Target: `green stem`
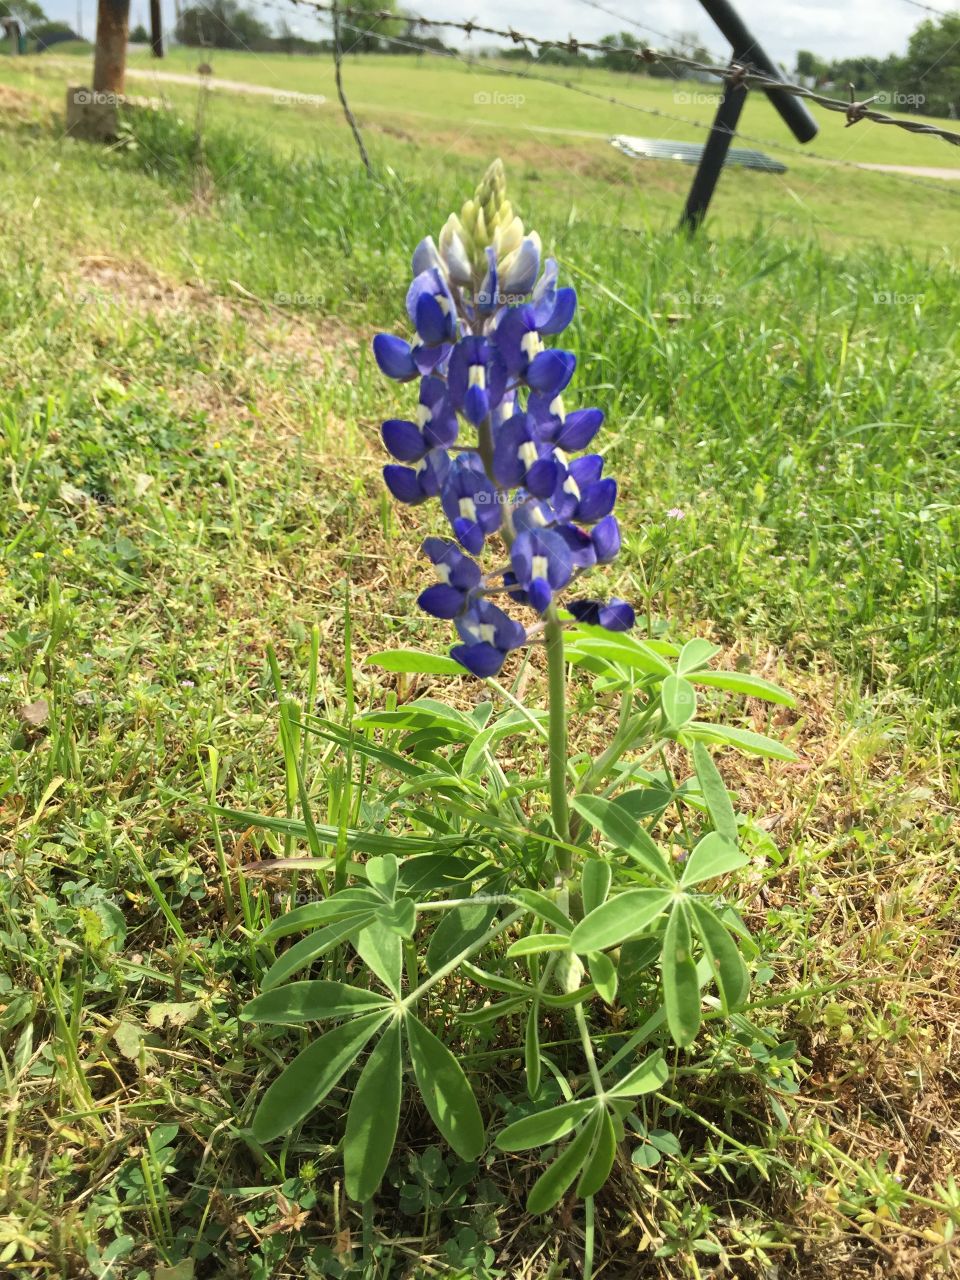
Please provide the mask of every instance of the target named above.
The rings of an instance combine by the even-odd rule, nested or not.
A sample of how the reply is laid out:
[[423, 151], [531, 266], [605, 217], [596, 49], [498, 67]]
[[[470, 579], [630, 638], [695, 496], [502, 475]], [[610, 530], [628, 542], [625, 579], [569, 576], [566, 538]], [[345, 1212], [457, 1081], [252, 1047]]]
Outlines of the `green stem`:
[[[554, 829], [560, 842], [569, 842], [569, 817], [566, 781], [567, 757], [566, 682], [563, 631], [555, 606], [551, 605], [546, 615], [545, 632], [548, 666], [549, 758], [550, 795]], [[567, 849], [557, 849], [559, 871], [564, 878], [572, 874], [572, 853]]]

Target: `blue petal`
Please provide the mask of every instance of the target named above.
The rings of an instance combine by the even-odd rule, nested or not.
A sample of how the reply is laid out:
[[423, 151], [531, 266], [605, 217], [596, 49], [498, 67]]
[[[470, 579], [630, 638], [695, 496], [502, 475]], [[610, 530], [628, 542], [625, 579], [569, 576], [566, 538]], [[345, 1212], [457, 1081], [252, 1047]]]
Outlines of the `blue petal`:
[[524, 477], [525, 467], [519, 455], [519, 448], [530, 439], [526, 416], [518, 413], [504, 423], [496, 433], [492, 468], [494, 477], [497, 483], [505, 487], [514, 487], [520, 484]]
[[383, 474], [384, 480], [389, 490], [397, 500], [408, 504], [415, 505], [424, 501], [427, 496], [422, 490], [418, 472], [409, 467], [394, 465], [390, 464], [383, 468]]
[[374, 356], [381, 371], [387, 376], [399, 381], [407, 381], [417, 376], [418, 372], [410, 344], [397, 336], [386, 334], [377, 334], [373, 341]]
[[403, 420], [387, 420], [382, 424], [381, 433], [384, 444], [391, 455], [400, 461], [409, 463], [419, 461], [428, 450], [419, 429], [414, 423]]
[[528, 236], [523, 241], [510, 265], [501, 277], [501, 292], [506, 295], [524, 296], [532, 290], [538, 275], [540, 263], [540, 253], [535, 241]]
[[486, 678], [496, 675], [502, 667], [505, 656], [499, 649], [485, 642], [475, 644], [454, 646], [450, 652], [451, 656], [472, 674], [480, 678]]
[[568, 287], [557, 290], [554, 309], [548, 319], [538, 327], [543, 335], [555, 335], [560, 333], [570, 324], [576, 311], [577, 303], [577, 297], [575, 289]]
[[583, 489], [577, 511], [577, 518], [584, 523], [591, 524], [608, 515], [616, 504], [617, 486], [615, 479], [607, 478]]
[[533, 390], [549, 397], [557, 396], [569, 383], [576, 365], [576, 358], [572, 353], [559, 350], [551, 349], [539, 353], [531, 363], [527, 371], [526, 380]]
[[613, 598], [606, 604], [601, 606], [599, 616], [600, 625], [611, 631], [628, 631], [635, 625], [635, 612], [631, 605], [622, 599]]
[[453, 532], [462, 546], [470, 553], [476, 555], [483, 549], [484, 541], [484, 532], [479, 524], [464, 517], [457, 517], [452, 523]]
[[548, 609], [552, 601], [553, 593], [549, 584], [544, 578], [536, 578], [530, 584], [527, 592], [530, 604], [538, 613], [542, 614]]
[[435, 617], [445, 619], [452, 619], [460, 612], [464, 605], [465, 597], [463, 592], [444, 583], [436, 583], [425, 589], [419, 596], [417, 602], [420, 608], [425, 612]]
[[526, 479], [526, 487], [536, 497], [547, 500], [555, 490], [559, 477], [559, 465], [553, 457], [539, 458], [528, 471]]
[[609, 515], [599, 521], [591, 532], [590, 537], [596, 556], [597, 562], [603, 564], [608, 563], [615, 559], [620, 550], [622, 541], [619, 525], [615, 516]]
[[442, 308], [436, 296], [429, 293], [422, 293], [416, 303], [415, 323], [418, 333], [426, 344], [433, 346], [449, 341], [452, 335], [451, 317]]
[[589, 445], [602, 425], [604, 418], [602, 411], [593, 408], [572, 411], [566, 416], [556, 438], [556, 445], [565, 451], [572, 453], [581, 451]]
[[481, 387], [475, 385], [468, 387], [464, 397], [464, 411], [469, 421], [474, 425], [479, 426], [490, 413], [490, 402], [487, 392]]

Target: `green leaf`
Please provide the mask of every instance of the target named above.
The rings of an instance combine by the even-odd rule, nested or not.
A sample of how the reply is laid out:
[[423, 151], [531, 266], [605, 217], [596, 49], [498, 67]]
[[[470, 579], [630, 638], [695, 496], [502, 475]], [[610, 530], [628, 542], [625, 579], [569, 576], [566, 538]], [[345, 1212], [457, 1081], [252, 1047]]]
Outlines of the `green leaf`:
[[532, 1099], [536, 1099], [540, 1093], [542, 1064], [540, 1051], [539, 1024], [540, 1009], [538, 999], [533, 999], [526, 1020], [524, 1044], [525, 1072], [528, 1096]]
[[352, 916], [346, 920], [339, 921], [309, 935], [283, 953], [274, 963], [261, 980], [261, 990], [266, 991], [283, 983], [294, 973], [308, 966], [316, 959], [325, 954], [341, 942], [363, 928], [366, 922], [373, 918], [369, 912], [361, 916]]
[[508, 1016], [524, 1008], [528, 1002], [528, 997], [524, 995], [477, 1007], [466, 1011], [458, 1012], [457, 1017], [458, 1023], [468, 1026], [480, 1026]]
[[796, 700], [791, 694], [774, 683], [750, 674], [733, 672], [697, 672], [689, 677], [695, 683], [743, 694], [774, 703], [791, 707], [796, 706]]
[[266, 1091], [257, 1109], [253, 1122], [253, 1133], [260, 1143], [268, 1142], [288, 1132], [323, 1100], [358, 1056], [363, 1047], [388, 1018], [388, 1014], [375, 1012], [338, 1026], [310, 1043], [286, 1068]]
[[683, 647], [677, 660], [677, 674], [683, 676], [695, 671], [707, 665], [716, 654], [720, 652], [720, 648], [703, 638], [694, 638], [687, 642]]
[[743, 866], [750, 859], [733, 843], [716, 831], [707, 834], [699, 841], [691, 853], [681, 877], [681, 886], [687, 888]]
[[609, 957], [601, 952], [594, 952], [589, 954], [587, 960], [590, 976], [598, 994], [608, 1006], [612, 1006], [616, 998], [618, 983], [617, 969]]
[[464, 668], [451, 658], [410, 649], [400, 649], [374, 652], [365, 659], [367, 663], [392, 672], [420, 674], [464, 675]]
[[576, 796], [572, 802], [573, 808], [594, 827], [615, 847], [621, 849], [657, 878], [671, 886], [674, 882], [673, 875], [656, 843], [627, 809], [616, 801], [594, 796]]
[[[555, 1161], [543, 1173], [530, 1190], [526, 1203], [527, 1211], [532, 1214], [543, 1214], [557, 1204], [574, 1181], [590, 1155], [595, 1143], [602, 1120], [603, 1111], [595, 1112]], [[594, 1100], [589, 1100], [592, 1107], [596, 1107]]]
[[610, 899], [592, 912], [576, 925], [569, 939], [571, 948], [579, 954], [603, 951], [645, 931], [665, 909], [672, 895], [664, 890], [652, 888], [628, 889]]
[[609, 863], [599, 858], [591, 858], [584, 862], [581, 877], [581, 889], [584, 913], [587, 914], [603, 904], [609, 892], [612, 878], [612, 870]]
[[570, 1102], [526, 1116], [508, 1126], [497, 1136], [495, 1144], [501, 1151], [515, 1152], [552, 1144], [573, 1130], [590, 1110], [597, 1105], [594, 1097]]
[[304, 980], [285, 985], [265, 992], [248, 1003], [240, 1014], [242, 1020], [252, 1022], [277, 1023], [297, 1023], [352, 1016], [363, 1010], [375, 1007], [385, 1007], [386, 1003], [379, 994], [334, 981], [318, 980]]
[[672, 675], [673, 671], [669, 664], [644, 642], [625, 636], [610, 639], [601, 635], [582, 636], [578, 634], [570, 642], [570, 648], [577, 652], [599, 657], [613, 663], [650, 674], [664, 677]]
[[684, 737], [691, 740], [698, 740], [735, 746], [746, 754], [789, 761], [795, 761], [798, 757], [788, 746], [759, 733], [725, 725], [696, 721], [691, 721], [684, 729]]
[[[458, 849], [466, 842], [459, 836], [438, 840], [435, 836], [427, 837], [402, 836], [347, 828], [344, 835], [348, 849], [371, 854], [394, 852], [409, 854], [434, 853], [443, 848]], [[239, 826], [256, 828], [305, 840], [309, 834], [306, 824], [300, 820], [216, 807], [217, 815]], [[339, 828], [314, 822], [314, 831], [323, 844], [337, 845], [341, 835]], [[312, 864], [305, 859], [301, 859], [304, 866]]]
[[616, 1135], [612, 1118], [607, 1110], [603, 1109], [600, 1116], [593, 1148], [586, 1163], [577, 1186], [577, 1195], [584, 1198], [594, 1195], [601, 1189], [606, 1182], [612, 1169], [616, 1155]]
[[484, 1126], [474, 1093], [456, 1057], [437, 1037], [415, 1018], [410, 1015], [406, 1022], [408, 1048], [416, 1081], [428, 1111], [438, 1129], [452, 1149], [465, 1161], [479, 1157], [484, 1145]]
[[664, 1000], [667, 1022], [673, 1040], [680, 1047], [685, 1047], [692, 1043], [698, 1032], [701, 1019], [699, 986], [696, 969], [691, 952], [692, 941], [689, 923], [684, 903], [679, 900], [674, 906], [667, 923], [662, 954], [662, 969]]
[[697, 703], [696, 691], [690, 682], [682, 677], [672, 675], [664, 679], [661, 688], [661, 704], [669, 729], [674, 730], [681, 728], [691, 720], [696, 713]]
[[368, 883], [387, 903], [392, 903], [395, 897], [399, 866], [396, 856], [391, 853], [377, 857], [368, 858], [364, 867]]
[[695, 927], [704, 948], [704, 952], [716, 982], [724, 1013], [741, 1005], [745, 999], [749, 989], [750, 981], [749, 974], [736, 943], [715, 913], [703, 903], [694, 901], [692, 905]]
[[544, 952], [565, 951], [569, 949], [569, 935], [564, 935], [545, 933], [533, 933], [520, 938], [507, 949], [506, 955], [510, 958], [514, 958]]
[[480, 938], [487, 932], [497, 911], [497, 905], [466, 905], [452, 908], [444, 913], [443, 917], [432, 933], [426, 954], [426, 962], [429, 973], [434, 973]]
[[416, 926], [416, 910], [414, 901], [410, 898], [403, 898], [396, 901], [391, 905], [380, 910], [377, 914], [377, 920], [402, 938], [409, 939], [413, 938]]
[[519, 889], [514, 891], [513, 895], [516, 900], [553, 925], [564, 933], [569, 933], [572, 926], [572, 922], [554, 901], [538, 891], [530, 889]]
[[300, 906], [277, 917], [260, 933], [257, 940], [263, 942], [272, 941], [295, 933], [314, 929], [318, 926], [360, 914], [367, 914], [372, 906], [379, 905], [375, 895], [364, 889], [345, 890], [336, 896]]
[[619, 1080], [609, 1091], [610, 1096], [623, 1097], [636, 1097], [658, 1090], [667, 1082], [669, 1070], [662, 1050], [658, 1049]]
[[693, 756], [696, 773], [710, 817], [716, 832], [721, 836], [736, 845], [738, 841], [737, 821], [729, 793], [707, 747], [702, 742], [696, 741], [693, 747]]
[[399, 996], [400, 992], [402, 968], [402, 940], [398, 933], [386, 923], [375, 918], [369, 925], [358, 933], [352, 943], [363, 961], [395, 995]]
[[368, 1200], [377, 1190], [385, 1172], [396, 1140], [402, 1090], [401, 1021], [396, 1017], [372, 1050], [361, 1073], [349, 1107], [343, 1144], [345, 1187], [350, 1198], [362, 1202]]

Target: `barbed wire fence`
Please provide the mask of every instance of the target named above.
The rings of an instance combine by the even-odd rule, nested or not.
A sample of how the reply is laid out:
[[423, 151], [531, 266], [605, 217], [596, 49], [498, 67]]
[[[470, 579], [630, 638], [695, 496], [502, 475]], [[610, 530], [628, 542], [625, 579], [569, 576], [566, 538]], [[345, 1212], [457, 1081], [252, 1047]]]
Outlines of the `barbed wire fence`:
[[[895, 127], [912, 133], [937, 137], [952, 145], [960, 147], [960, 133], [910, 118], [891, 116], [872, 108], [876, 95], [861, 101], [855, 100], [852, 88], [849, 100], [833, 98], [802, 85], [763, 74], [749, 65], [709, 63], [680, 54], [642, 45], [635, 50], [618, 50], [619, 54], [634, 61], [637, 65], [658, 63], [717, 78], [721, 83], [730, 81], [747, 89], [775, 90], [809, 101], [826, 110], [844, 115], [848, 127], [866, 120], [878, 125]], [[411, 27], [431, 28], [460, 31], [467, 36], [484, 35], [507, 41], [514, 46], [542, 52], [553, 50], [575, 56], [580, 53], [609, 54], [608, 46], [570, 36], [565, 40], [538, 37], [512, 28], [497, 28], [470, 20], [432, 19], [417, 15], [399, 15], [387, 10], [372, 11], [329, 3], [324, 0], [287, 0], [294, 6], [321, 14], [332, 14], [335, 9], [344, 20], [359, 18], [370, 24], [365, 29], [372, 36], [377, 36], [376, 24], [403, 19]]]

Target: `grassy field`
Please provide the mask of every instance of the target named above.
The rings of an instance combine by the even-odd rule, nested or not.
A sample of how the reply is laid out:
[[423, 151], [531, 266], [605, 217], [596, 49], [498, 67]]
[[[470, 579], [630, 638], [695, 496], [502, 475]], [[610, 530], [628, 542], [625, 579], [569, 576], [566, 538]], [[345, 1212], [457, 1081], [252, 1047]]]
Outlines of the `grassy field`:
[[[574, 93], [556, 82], [557, 70], [541, 69], [523, 80], [492, 65], [472, 67], [445, 58], [347, 58], [344, 73], [347, 92], [365, 130], [367, 146], [376, 162], [404, 174], [428, 165], [469, 175], [482, 167], [493, 148], [510, 163], [519, 197], [557, 216], [653, 231], [674, 224], [691, 182], [691, 169], [678, 163], [629, 160], [609, 145], [614, 133], [701, 142], [715, 110], [712, 86], [632, 77], [591, 70], [573, 72]], [[847, 130], [842, 115], [819, 113], [821, 133], [809, 149], [798, 148], [765, 98], [757, 96], [750, 101], [742, 123], [750, 142], [786, 163], [789, 171], [781, 177], [735, 169], [725, 176], [713, 206], [716, 232], [749, 234], [759, 220], [781, 235], [816, 236], [826, 244], [857, 245], [882, 236], [937, 251], [954, 243], [960, 199], [960, 183], [857, 170], [856, 162], [960, 168], [960, 148], [867, 122]], [[273, 89], [276, 99], [214, 92], [202, 108], [209, 126], [237, 129], [249, 140], [296, 154], [318, 154], [352, 163], [357, 152], [338, 103], [329, 59], [210, 51], [215, 77]], [[90, 76], [89, 58], [66, 58], [55, 51], [6, 66], [7, 80], [60, 107], [65, 79], [83, 84]], [[130, 63], [147, 74], [130, 77], [129, 92], [169, 99], [188, 121], [196, 117], [198, 89], [151, 80], [157, 62], [139, 51]], [[198, 63], [195, 51], [175, 48], [163, 62], [163, 73], [193, 74]], [[301, 96], [323, 95], [322, 105]]]
[[[799, 704], [774, 720], [800, 761], [730, 764], [740, 808], [756, 816], [767, 843], [740, 886], [740, 907], [761, 946], [752, 1014], [783, 1047], [752, 1046], [749, 1061], [681, 1054], [676, 1103], [657, 1116], [672, 1138], [655, 1167], [624, 1161], [597, 1203], [598, 1275], [625, 1276], [937, 1277], [956, 1273], [952, 1241], [960, 1224], [957, 1021], [958, 678], [960, 674], [960, 396], [955, 195], [801, 160], [784, 180], [727, 174], [711, 238], [679, 239], [669, 229], [690, 174], [678, 166], [630, 167], [601, 141], [524, 133], [530, 123], [649, 133], [609, 108], [532, 84], [525, 124], [473, 123], [472, 72], [355, 61], [346, 70], [377, 168], [369, 180], [334, 109], [212, 97], [198, 131], [193, 90], [169, 89], [176, 112], [134, 112], [127, 146], [103, 151], [63, 140], [50, 113], [66, 71], [25, 58], [0, 70], [4, 235], [0, 251], [0, 459], [4, 468], [0, 816], [0, 1041], [5, 1109], [0, 1264], [11, 1277], [573, 1277], [581, 1274], [584, 1223], [576, 1206], [542, 1220], [521, 1211], [526, 1171], [498, 1152], [464, 1166], [411, 1115], [377, 1207], [362, 1215], [340, 1186], [341, 1096], [289, 1142], [258, 1146], [248, 1128], [255, 1100], [290, 1046], [253, 1037], [236, 1016], [266, 967], [254, 928], [293, 902], [297, 887], [243, 871], [259, 858], [303, 846], [217, 822], [211, 804], [282, 815], [290, 804], [267, 646], [273, 644], [287, 695], [337, 721], [366, 709], [413, 690], [363, 661], [388, 644], [442, 649], [448, 630], [416, 613], [423, 518], [383, 500], [378, 423], [400, 405], [368, 356], [374, 328], [400, 322], [410, 248], [461, 200], [492, 153], [505, 154], [523, 211], [580, 289], [578, 389], [607, 412], [609, 465], [621, 479], [627, 544], [615, 581], [661, 637], [711, 636], [725, 657], [787, 685]], [[515, 1057], [480, 1037], [459, 1047], [488, 1117], [500, 1119], [519, 1091]], [[330, 95], [329, 68], [309, 61], [217, 56], [217, 75]], [[933, 164], [926, 143], [830, 122], [816, 146], [825, 153]], [[349, 786], [341, 756], [310, 746], [306, 774], [317, 819], [337, 825]], [[612, 91], [673, 109], [670, 86], [619, 87]], [[766, 731], [768, 713], [753, 701], [733, 705], [735, 724]], [[750, 129], [774, 139], [780, 128], [761, 102], [748, 107]], [[575, 714], [572, 733], [589, 750], [591, 729]], [[480, 695], [465, 681], [452, 694], [468, 706]], [[367, 791], [361, 820], [385, 820]], [[445, 684], [421, 679], [417, 692], [444, 696]]]

